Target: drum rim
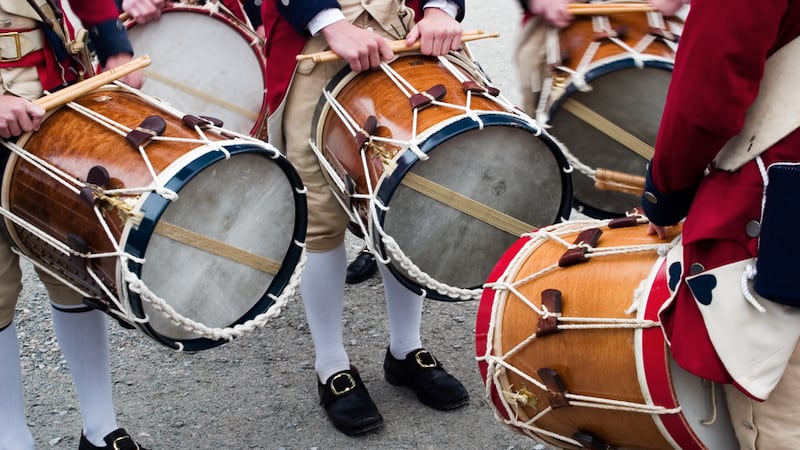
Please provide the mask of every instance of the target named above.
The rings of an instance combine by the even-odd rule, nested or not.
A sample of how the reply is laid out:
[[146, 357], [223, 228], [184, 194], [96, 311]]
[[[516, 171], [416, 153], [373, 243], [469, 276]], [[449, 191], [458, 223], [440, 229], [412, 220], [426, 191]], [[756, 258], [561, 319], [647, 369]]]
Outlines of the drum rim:
[[[276, 163], [286, 176], [292, 188], [295, 205], [294, 222], [291, 239], [280, 269], [262, 295], [247, 312], [229, 326], [237, 325], [252, 319], [275, 304], [275, 300], [271, 296], [279, 296], [287, 287], [303, 253], [307, 221], [307, 207], [305, 191], [299, 175], [286, 157], [276, 149], [255, 142], [223, 141], [217, 144], [225, 146], [226, 151], [233, 155], [245, 153], [258, 154]], [[171, 202], [158, 195], [149, 195], [140, 202], [139, 208], [146, 211], [139, 226], [124, 233], [125, 251], [137, 257], [144, 257], [156, 225]], [[227, 158], [222, 152], [206, 152], [186, 164], [164, 184], [166, 188], [178, 192], [204, 169]], [[224, 344], [227, 340], [214, 340], [202, 337], [187, 339], [174, 339], [161, 335], [146, 322], [136, 324], [139, 329], [158, 342], [170, 348], [191, 351], [205, 350]], [[145, 318], [144, 303], [138, 294], [128, 289], [126, 283], [118, 281], [118, 287], [134, 315], [139, 318]], [[140, 279], [143, 265], [129, 260], [128, 269]]]
[[[572, 208], [573, 188], [570, 166], [556, 139], [543, 129], [534, 127], [519, 117], [509, 113], [493, 112], [482, 112], [480, 116], [482, 125], [467, 116], [461, 116], [447, 124], [426, 134], [418, 146], [423, 153], [427, 154], [446, 141], [463, 133], [483, 127], [496, 126], [506, 126], [522, 128], [539, 138], [545, 137], [544, 142], [560, 168], [560, 175], [562, 194], [554, 223], [558, 223], [570, 216]], [[384, 174], [378, 182], [375, 191], [375, 196], [384, 204], [389, 204], [404, 177], [420, 160], [410, 149], [404, 148], [395, 159], [397, 166], [388, 177]], [[436, 301], [459, 302], [471, 299], [454, 298], [434, 289], [427, 289], [410, 279], [391, 264], [386, 265], [398, 281], [411, 291]], [[372, 243], [382, 254], [386, 254], [384, 243], [379, 240]], [[377, 210], [379, 225], [383, 228], [386, 211]], [[476, 285], [465, 289], [478, 289], [482, 285]]]

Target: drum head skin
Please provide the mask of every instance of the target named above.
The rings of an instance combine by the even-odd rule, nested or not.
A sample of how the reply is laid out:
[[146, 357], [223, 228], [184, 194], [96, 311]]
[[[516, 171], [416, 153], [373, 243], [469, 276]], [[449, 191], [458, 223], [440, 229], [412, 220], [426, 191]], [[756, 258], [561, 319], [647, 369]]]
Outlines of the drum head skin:
[[[589, 167], [608, 169], [636, 176], [645, 176], [647, 162], [651, 159], [671, 76], [672, 64], [667, 62], [649, 61], [644, 68], [636, 68], [632, 59], [595, 68], [587, 74], [587, 81], [592, 88], [590, 92], [583, 92], [571, 87], [551, 109], [549, 132], [558, 137], [574, 156]], [[615, 191], [597, 189], [592, 178], [576, 170], [573, 177], [575, 206], [578, 211], [595, 218], [620, 217], [640, 204], [638, 196]]]
[[[479, 288], [499, 257], [521, 234], [559, 221], [569, 216], [571, 184], [564, 174], [565, 163], [557, 147], [545, 134], [537, 136], [533, 130], [504, 116], [482, 116], [484, 127], [479, 130], [469, 118], [444, 128], [420, 146], [430, 157], [420, 162], [410, 150], [397, 160], [397, 167], [391, 176], [382, 181], [377, 197], [390, 208], [379, 213], [384, 231], [394, 239], [407, 257], [421, 270], [440, 282], [452, 286]], [[389, 267], [406, 285], [415, 290], [419, 288], [402, 266], [393, 262]], [[445, 198], [440, 198], [410, 183], [411, 177], [435, 184]], [[453, 299], [434, 290], [427, 290], [428, 298], [447, 301]], [[385, 246], [381, 246], [383, 254], [388, 254]]]
[[128, 23], [128, 34], [137, 54], [148, 54], [152, 62], [145, 72], [146, 80], [141, 90], [168, 103], [187, 114], [212, 117], [222, 120], [224, 129], [263, 138], [266, 132], [266, 98], [265, 63], [259, 38], [226, 16], [203, 7], [183, 6], [167, 6], [158, 20], [144, 24]]
[[[227, 148], [231, 155], [227, 160], [217, 153], [204, 155], [180, 168], [165, 186], [178, 192], [179, 198], [171, 202], [158, 195], [149, 195], [141, 209], [145, 217], [138, 229], [130, 231], [126, 249], [131, 254], [145, 258], [145, 264], [131, 264], [130, 269], [139, 276], [148, 289], [163, 299], [181, 315], [211, 328], [222, 328], [244, 323], [267, 309], [287, 285], [302, 252], [297, 244], [304, 240], [306, 219], [305, 198], [297, 192], [301, 184], [298, 176], [286, 160], [257, 146], [238, 145]], [[180, 343], [184, 350], [200, 350], [220, 345], [226, 341], [201, 338], [173, 322], [134, 292], [129, 291], [130, 303], [136, 315], [150, 319], [143, 327], [145, 332], [166, 345], [173, 347]]]

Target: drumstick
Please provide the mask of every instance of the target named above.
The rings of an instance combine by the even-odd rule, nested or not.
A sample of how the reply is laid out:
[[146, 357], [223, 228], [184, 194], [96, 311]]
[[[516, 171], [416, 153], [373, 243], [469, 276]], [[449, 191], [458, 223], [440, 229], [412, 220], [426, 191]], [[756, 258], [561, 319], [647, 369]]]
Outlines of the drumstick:
[[602, 190], [613, 190], [639, 196], [643, 193], [645, 184], [645, 179], [644, 177], [603, 168], [598, 168], [595, 172], [595, 188]]
[[135, 71], [141, 69], [150, 65], [151, 61], [149, 56], [145, 55], [111, 69], [100, 73], [92, 77], [37, 99], [35, 103], [42, 107], [47, 111], [63, 105]]
[[[309, 54], [301, 54], [296, 57], [297, 61], [310, 60], [316, 63], [335, 61], [342, 58], [334, 52], [329, 50], [317, 53]], [[396, 40], [394, 41], [389, 41], [389, 45], [393, 52], [397, 53], [413, 51], [419, 50], [420, 46], [419, 40], [410, 46], [406, 45], [405, 40]], [[495, 32], [490, 33], [486, 33], [480, 30], [476, 30], [471, 32], [465, 32], [462, 36], [462, 42], [466, 42], [471, 41], [488, 38], [494, 38], [499, 37], [499, 33]]]
[[638, 4], [634, 3], [630, 4], [620, 3], [596, 4], [586, 4], [576, 3], [576, 4], [567, 4], [567, 12], [573, 15], [605, 15], [625, 13], [636, 12], [650, 12], [655, 10], [650, 4]]

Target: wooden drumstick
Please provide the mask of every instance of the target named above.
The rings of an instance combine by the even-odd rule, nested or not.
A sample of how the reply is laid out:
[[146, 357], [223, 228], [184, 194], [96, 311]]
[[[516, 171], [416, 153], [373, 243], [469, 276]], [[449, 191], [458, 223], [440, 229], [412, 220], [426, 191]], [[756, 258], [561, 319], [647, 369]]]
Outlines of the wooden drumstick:
[[629, 3], [630, 4], [622, 3], [590, 4], [573, 3], [567, 5], [567, 12], [573, 15], [606, 15], [635, 12], [650, 12], [655, 10], [651, 5], [647, 4]]
[[[297, 61], [310, 60], [316, 63], [335, 61], [342, 58], [334, 52], [329, 50], [317, 53], [307, 54], [301, 54], [296, 57]], [[410, 46], [406, 45], [405, 40], [396, 40], [394, 41], [389, 41], [389, 45], [393, 52], [397, 53], [414, 51], [419, 50], [420, 46], [419, 40]], [[488, 38], [494, 38], [499, 37], [499, 33], [495, 32], [490, 33], [486, 33], [480, 30], [469, 32], [465, 32], [462, 36], [462, 42], [466, 42], [471, 41]]]
[[141, 69], [150, 65], [151, 61], [148, 55], [144, 55], [112, 69], [100, 73], [92, 77], [37, 99], [35, 103], [42, 107], [47, 111], [63, 105], [135, 71]]
[[598, 168], [595, 172], [595, 188], [602, 190], [613, 190], [639, 196], [643, 193], [645, 184], [645, 179], [644, 177], [603, 168]]

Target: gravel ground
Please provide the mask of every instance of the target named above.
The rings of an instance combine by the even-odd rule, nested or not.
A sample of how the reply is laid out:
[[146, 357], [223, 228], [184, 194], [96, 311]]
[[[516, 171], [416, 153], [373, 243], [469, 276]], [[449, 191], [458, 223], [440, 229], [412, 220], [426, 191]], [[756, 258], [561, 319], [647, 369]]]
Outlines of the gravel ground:
[[[115, 401], [120, 425], [128, 428], [141, 443], [153, 449], [402, 448], [454, 448], [535, 449], [538, 444], [499, 425], [483, 396], [483, 386], [474, 357], [474, 324], [478, 302], [451, 303], [427, 301], [424, 308], [423, 341], [466, 386], [472, 396], [469, 406], [447, 414], [421, 406], [410, 392], [389, 385], [383, 380], [381, 364], [388, 338], [382, 287], [376, 278], [347, 289], [345, 325], [347, 348], [386, 420], [382, 431], [354, 439], [338, 433], [329, 423], [317, 402], [311, 339], [305, 322], [301, 300], [297, 296], [267, 326], [231, 343], [192, 354], [174, 352], [154, 342], [138, 331], [126, 330], [109, 320]], [[20, 337], [29, 422], [40, 449], [76, 449], [81, 423], [76, 397], [66, 365], [55, 341], [45, 291], [26, 262], [24, 266], [26, 281], [16, 315]], [[494, 0], [490, 2], [469, 2], [465, 30], [501, 31], [501, 37], [470, 44], [478, 61], [512, 101], [518, 97], [511, 55], [520, 11], [516, 0]], [[348, 252], [354, 256], [360, 245], [355, 240], [348, 240]]]

